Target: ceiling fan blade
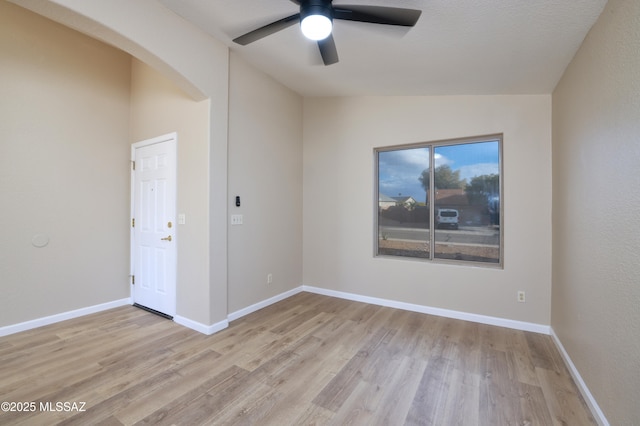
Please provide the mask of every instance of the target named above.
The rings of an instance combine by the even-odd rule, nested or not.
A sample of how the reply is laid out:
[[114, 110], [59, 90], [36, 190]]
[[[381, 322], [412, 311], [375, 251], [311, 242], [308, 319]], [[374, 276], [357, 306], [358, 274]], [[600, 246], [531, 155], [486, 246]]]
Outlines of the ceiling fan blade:
[[336, 46], [332, 35], [331, 34], [326, 38], [317, 42], [325, 67], [338, 62], [338, 55]]
[[299, 22], [300, 14], [298, 13], [266, 25], [243, 35], [233, 39], [233, 42], [242, 45], [246, 45], [253, 42], [286, 28]]
[[378, 6], [344, 5], [334, 6], [333, 13], [333, 18], [338, 19], [380, 24], [403, 26], [413, 27], [416, 24], [421, 14], [422, 10]]

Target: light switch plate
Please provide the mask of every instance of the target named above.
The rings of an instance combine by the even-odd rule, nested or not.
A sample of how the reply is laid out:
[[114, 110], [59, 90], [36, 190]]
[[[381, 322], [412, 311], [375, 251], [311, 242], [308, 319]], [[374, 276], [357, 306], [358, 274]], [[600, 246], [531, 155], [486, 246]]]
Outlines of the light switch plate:
[[231, 225], [242, 225], [243, 223], [243, 215], [239, 214], [233, 214], [235, 215], [231, 215]]

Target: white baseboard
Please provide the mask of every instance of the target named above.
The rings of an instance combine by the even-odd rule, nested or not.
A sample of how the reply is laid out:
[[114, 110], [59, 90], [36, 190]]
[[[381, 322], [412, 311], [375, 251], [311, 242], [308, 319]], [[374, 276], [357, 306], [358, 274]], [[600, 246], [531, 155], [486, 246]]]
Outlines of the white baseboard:
[[228, 320], [233, 321], [251, 313], [292, 296], [303, 291], [303, 286], [301, 286], [272, 297], [247, 307], [234, 312], [228, 315]]
[[[303, 285], [229, 314], [227, 319], [211, 325], [206, 325], [178, 315], [174, 316], [174, 321], [179, 324], [208, 335], [212, 334], [228, 327], [229, 322], [240, 318], [251, 313], [304, 291], [355, 301], [445, 317], [505, 327], [509, 328], [546, 334], [552, 334], [549, 326], [481, 315], [443, 309], [373, 297]], [[131, 297], [118, 300], [32, 320], [21, 323], [0, 327], [0, 337], [35, 328], [117, 307], [132, 304]]]
[[609, 423], [578, 371], [562, 344], [559, 338], [552, 327], [551, 330], [551, 335], [553, 340], [570, 372], [570, 373], [579, 389], [586, 402], [599, 425], [604, 426], [609, 426]]
[[71, 319], [95, 313], [122, 306], [132, 304], [131, 298], [126, 298], [101, 304], [61, 313], [24, 322], [7, 326], [0, 327], [0, 337], [36, 328]]
[[[32, 320], [21, 323], [0, 327], [0, 337], [44, 326], [69, 319], [75, 318], [125, 305], [130, 305], [133, 303], [131, 297], [102, 304], [79, 309]], [[182, 316], [176, 315], [173, 317], [173, 321], [181, 325], [207, 335], [211, 335], [228, 327], [229, 322], [242, 317], [263, 308], [292, 296], [302, 291], [302, 287], [298, 287], [250, 306], [229, 314], [227, 319], [210, 325], [206, 325]]]
[[385, 299], [366, 296], [338, 291], [303, 285], [301, 290], [313, 293], [366, 303], [433, 315], [491, 325], [545, 334], [550, 334], [550, 326], [501, 318], [456, 311], [408, 303]]
[[225, 320], [215, 323], [211, 325], [206, 325], [182, 316], [177, 315], [173, 317], [173, 321], [181, 325], [199, 332], [207, 335], [211, 335], [228, 327], [230, 321]]
[[302, 291], [302, 287], [297, 287], [297, 288], [287, 291], [275, 296], [229, 314], [228, 313], [227, 319], [211, 325], [206, 325], [178, 315], [173, 317], [174, 322], [204, 334], [211, 335], [228, 327], [230, 322], [268, 306], [292, 296]]

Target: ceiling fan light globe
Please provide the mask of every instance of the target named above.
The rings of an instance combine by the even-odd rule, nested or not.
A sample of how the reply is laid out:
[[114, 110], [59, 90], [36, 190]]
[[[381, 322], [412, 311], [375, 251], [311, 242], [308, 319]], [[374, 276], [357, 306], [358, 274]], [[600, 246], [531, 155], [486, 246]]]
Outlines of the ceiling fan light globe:
[[306, 37], [312, 40], [322, 40], [326, 38], [331, 34], [332, 28], [332, 21], [327, 16], [316, 14], [305, 16], [301, 23], [301, 31]]

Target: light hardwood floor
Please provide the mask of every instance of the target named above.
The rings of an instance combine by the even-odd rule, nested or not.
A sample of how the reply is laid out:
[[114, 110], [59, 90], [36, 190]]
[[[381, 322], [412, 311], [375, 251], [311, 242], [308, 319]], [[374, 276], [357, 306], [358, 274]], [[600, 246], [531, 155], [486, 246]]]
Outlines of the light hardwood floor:
[[[123, 307], [0, 338], [0, 400], [37, 403], [34, 412], [0, 412], [0, 424], [49, 425], [53, 424], [94, 425], [148, 424], [157, 425], [243, 424], [248, 425], [346, 425], [589, 425], [595, 423], [549, 336], [387, 308], [303, 292], [231, 323], [230, 328], [209, 337], [133, 307]], [[86, 403], [82, 412], [41, 411], [40, 403], [50, 403], [55, 410], [57, 402]]]

